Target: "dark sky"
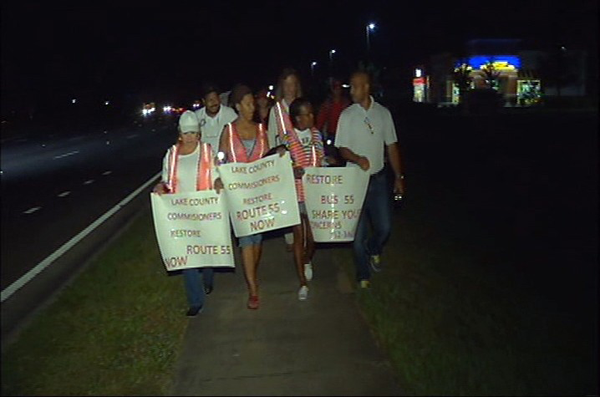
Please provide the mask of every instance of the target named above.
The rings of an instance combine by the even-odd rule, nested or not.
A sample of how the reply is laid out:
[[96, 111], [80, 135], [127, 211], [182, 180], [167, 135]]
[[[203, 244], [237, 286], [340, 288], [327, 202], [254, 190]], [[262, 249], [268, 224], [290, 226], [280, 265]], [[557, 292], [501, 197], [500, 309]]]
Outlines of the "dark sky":
[[227, 90], [235, 82], [246, 82], [254, 87], [275, 82], [278, 74], [284, 66], [294, 66], [305, 76], [310, 76], [310, 61], [318, 61], [317, 72], [325, 74], [328, 63], [328, 50], [335, 47], [334, 64], [340, 72], [354, 66], [365, 54], [365, 24], [371, 20], [378, 24], [377, 30], [371, 34], [372, 55], [384, 65], [409, 70], [435, 52], [458, 50], [466, 40], [474, 38], [524, 38], [543, 46], [562, 41], [571, 47], [585, 47], [597, 42], [597, 0], [533, 1], [457, 1], [443, 3], [426, 0], [404, 1], [363, 1], [360, 6], [348, 1], [255, 1], [236, 2], [223, 0], [184, 2], [173, 1], [156, 5], [152, 2], [81, 2], [77, 3], [16, 1], [4, 0], [2, 4], [2, 107], [19, 98], [30, 98], [73, 96], [86, 92], [101, 96], [179, 96], [197, 92], [202, 80], [214, 80]]

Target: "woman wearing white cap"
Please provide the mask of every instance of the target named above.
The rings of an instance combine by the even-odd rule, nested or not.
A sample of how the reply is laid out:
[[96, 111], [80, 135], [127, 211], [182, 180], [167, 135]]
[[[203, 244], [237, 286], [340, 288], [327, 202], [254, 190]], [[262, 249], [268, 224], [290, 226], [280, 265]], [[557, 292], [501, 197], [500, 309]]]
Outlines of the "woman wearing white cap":
[[[154, 187], [154, 192], [159, 194], [189, 192], [216, 188], [218, 193], [222, 187], [221, 179], [216, 179], [213, 151], [211, 145], [207, 143], [200, 143], [199, 136], [200, 129], [198, 119], [194, 112], [187, 110], [179, 117], [179, 135], [177, 143], [168, 150], [163, 161], [162, 180]], [[206, 294], [210, 294], [213, 288], [214, 273], [212, 268], [191, 268], [182, 270], [189, 307], [187, 316], [195, 316], [202, 310]]]

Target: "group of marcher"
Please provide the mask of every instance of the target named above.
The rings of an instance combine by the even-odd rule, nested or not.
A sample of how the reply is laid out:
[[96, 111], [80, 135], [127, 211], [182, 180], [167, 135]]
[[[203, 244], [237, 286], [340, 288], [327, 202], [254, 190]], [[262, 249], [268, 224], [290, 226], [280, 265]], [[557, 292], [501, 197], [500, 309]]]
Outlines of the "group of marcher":
[[[254, 94], [248, 86], [241, 84], [234, 86], [229, 97], [229, 106], [222, 104], [219, 90], [215, 85], [205, 84], [202, 94], [203, 107], [195, 112], [187, 110], [179, 117], [178, 140], [167, 152], [164, 158], [161, 182], [154, 187], [156, 194], [176, 193], [212, 189], [220, 192], [224, 187], [216, 171], [217, 165], [225, 163], [248, 163], [276, 153], [281, 156], [289, 151], [292, 161], [301, 222], [285, 235], [287, 250], [292, 251], [300, 286], [297, 298], [302, 301], [308, 298], [308, 283], [313, 277], [312, 259], [315, 251], [315, 245], [307, 216], [302, 180], [305, 167], [338, 166], [345, 161], [347, 166], [359, 167], [370, 174], [367, 192], [353, 243], [359, 288], [370, 288], [370, 269], [380, 272], [382, 248], [391, 231], [392, 205], [390, 186], [384, 166], [384, 158], [386, 153], [394, 176], [393, 191], [404, 193], [404, 180], [394, 124], [389, 110], [375, 101], [371, 95], [371, 80], [367, 72], [359, 71], [353, 73], [350, 80], [352, 105], [343, 96], [340, 80], [331, 81], [331, 95], [320, 108], [316, 121], [313, 106], [309, 100], [303, 97], [299, 76], [293, 69], [285, 69], [280, 76], [276, 89], [275, 100], [272, 105], [265, 89]], [[259, 286], [257, 273], [262, 247], [262, 233], [238, 238], [249, 296], [246, 304], [249, 309], [259, 309]], [[202, 310], [206, 295], [211, 293], [214, 287], [214, 269], [205, 267], [188, 269], [182, 271], [189, 308], [186, 315], [194, 316]], [[325, 155], [324, 139], [333, 141], [336, 148], [335, 154]], [[369, 223], [373, 232], [368, 235]]]

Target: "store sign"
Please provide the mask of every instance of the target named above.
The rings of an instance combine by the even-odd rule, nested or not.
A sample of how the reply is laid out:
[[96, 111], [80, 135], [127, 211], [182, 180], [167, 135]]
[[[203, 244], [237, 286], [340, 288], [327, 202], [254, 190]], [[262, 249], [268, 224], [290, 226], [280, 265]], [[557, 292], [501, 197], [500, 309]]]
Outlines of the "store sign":
[[[494, 70], [501, 71], [507, 71], [516, 70], [516, 67], [506, 61], [495, 61], [491, 63], [491, 64]], [[480, 66], [480, 69], [485, 69], [488, 65], [486, 64]]]
[[[468, 61], [468, 65], [475, 69], [475, 70], [482, 69], [482, 67], [491, 62], [497, 70], [513, 70], [521, 68], [521, 60], [519, 56], [511, 55], [478, 55], [469, 57]], [[461, 65], [457, 63], [457, 67]]]

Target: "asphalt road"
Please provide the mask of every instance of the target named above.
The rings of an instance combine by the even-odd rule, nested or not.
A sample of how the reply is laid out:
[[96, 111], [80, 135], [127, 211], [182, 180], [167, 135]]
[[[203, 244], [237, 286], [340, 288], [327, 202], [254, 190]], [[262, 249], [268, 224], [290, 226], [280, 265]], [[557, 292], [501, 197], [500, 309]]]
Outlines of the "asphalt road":
[[3, 290], [113, 207], [128, 195], [161, 170], [163, 154], [176, 138], [175, 119], [154, 123], [136, 123], [113, 129], [86, 129], [65, 134], [42, 137], [32, 135], [2, 142], [1, 153], [1, 272], [1, 286]]

